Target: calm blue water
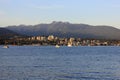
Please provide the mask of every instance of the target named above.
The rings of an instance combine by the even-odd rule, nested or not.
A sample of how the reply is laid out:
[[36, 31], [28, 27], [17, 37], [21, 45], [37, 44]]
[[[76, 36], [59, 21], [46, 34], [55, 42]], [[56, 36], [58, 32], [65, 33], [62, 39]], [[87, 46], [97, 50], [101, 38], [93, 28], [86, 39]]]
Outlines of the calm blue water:
[[0, 46], [0, 80], [120, 80], [120, 47], [64, 47], [56, 48], [53, 46], [41, 46], [43, 47], [37, 46], [10, 46], [10, 48], [6, 49], [2, 48], [2, 46]]

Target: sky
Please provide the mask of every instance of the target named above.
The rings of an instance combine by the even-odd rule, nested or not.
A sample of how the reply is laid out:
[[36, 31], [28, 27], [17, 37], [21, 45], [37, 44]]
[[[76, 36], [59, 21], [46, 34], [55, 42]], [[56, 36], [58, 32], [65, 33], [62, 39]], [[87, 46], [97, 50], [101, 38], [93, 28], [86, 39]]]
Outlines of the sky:
[[106, 25], [113, 26], [120, 29], [120, 0], [0, 0], [0, 27], [2, 27], [10, 25], [18, 25], [22, 24], [29, 25], [33, 25], [43, 23], [50, 23], [53, 21], [60, 21], [74, 23], [81, 23], [93, 25]]

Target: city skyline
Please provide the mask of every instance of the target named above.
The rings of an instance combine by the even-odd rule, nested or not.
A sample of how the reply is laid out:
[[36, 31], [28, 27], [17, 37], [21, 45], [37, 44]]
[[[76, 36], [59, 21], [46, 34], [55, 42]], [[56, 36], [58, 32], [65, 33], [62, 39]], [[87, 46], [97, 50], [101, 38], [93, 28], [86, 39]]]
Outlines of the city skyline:
[[72, 23], [83, 23], [93, 25], [107, 25], [115, 27], [120, 29], [120, 25], [119, 20], [120, 22], [120, 15], [119, 17], [120, 12], [119, 7], [120, 9], [120, 1], [118, 0], [81, 0], [0, 0], [0, 27], [2, 27], [10, 25], [21, 25], [19, 24], [33, 25], [43, 23], [50, 23], [53, 21], [60, 21], [67, 22], [65, 21]]

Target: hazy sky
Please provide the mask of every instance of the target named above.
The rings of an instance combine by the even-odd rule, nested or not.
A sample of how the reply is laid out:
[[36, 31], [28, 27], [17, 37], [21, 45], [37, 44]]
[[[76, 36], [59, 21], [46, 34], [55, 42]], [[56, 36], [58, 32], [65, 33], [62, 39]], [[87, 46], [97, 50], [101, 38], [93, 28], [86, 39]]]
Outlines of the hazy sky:
[[30, 24], [35, 25], [33, 24], [45, 23], [49, 23], [53, 21], [67, 21], [73, 23], [82, 23], [94, 25], [108, 25], [118, 27], [120, 28], [120, 0], [0, 0], [0, 26], [14, 25], [25, 24], [29, 25]]

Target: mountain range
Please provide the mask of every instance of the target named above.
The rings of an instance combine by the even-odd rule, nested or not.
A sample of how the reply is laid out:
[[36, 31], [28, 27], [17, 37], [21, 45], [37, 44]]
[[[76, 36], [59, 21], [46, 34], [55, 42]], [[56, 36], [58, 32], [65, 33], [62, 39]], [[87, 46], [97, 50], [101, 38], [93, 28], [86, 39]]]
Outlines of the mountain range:
[[[96, 39], [109, 39], [120, 40], [120, 29], [115, 28], [111, 26], [94, 26], [86, 24], [75, 24], [67, 22], [59, 22], [53, 21], [52, 23], [46, 24], [30, 25], [25, 25], [13, 26], [9, 26], [5, 27], [7, 33], [8, 32], [12, 33], [14, 32], [18, 34], [20, 34], [30, 36], [40, 36], [44, 35], [45, 36], [52, 35], [60, 37], [72, 37], [79, 38], [77, 37], [81, 38]], [[0, 36], [1, 34], [1, 33], [5, 33], [5, 30], [1, 32], [0, 30]]]
[[15, 37], [19, 37], [17, 36], [21, 37], [24, 35], [21, 35], [15, 32], [4, 28], [0, 28], [0, 39], [7, 39]]

